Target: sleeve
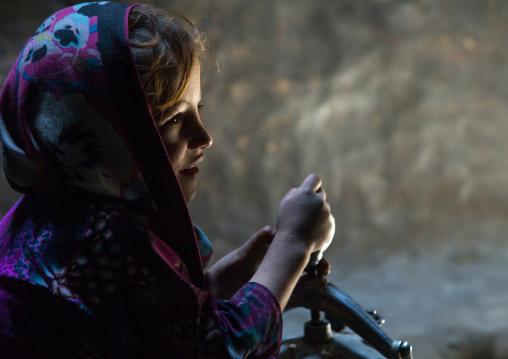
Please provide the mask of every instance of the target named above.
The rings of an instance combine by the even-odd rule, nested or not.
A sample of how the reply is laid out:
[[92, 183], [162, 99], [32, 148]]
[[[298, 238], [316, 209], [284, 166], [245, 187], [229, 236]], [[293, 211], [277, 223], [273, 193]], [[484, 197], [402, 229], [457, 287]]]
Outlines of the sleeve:
[[163, 357], [166, 352], [168, 357], [219, 358], [274, 358], [280, 347], [282, 322], [280, 306], [271, 292], [260, 284], [248, 283], [229, 301], [215, 300], [211, 294], [193, 286], [185, 274], [184, 265], [173, 250], [168, 246], [161, 251], [153, 246], [153, 235], [136, 219], [103, 210], [93, 219], [77, 255], [67, 273], [68, 284], [93, 315], [104, 317], [112, 327], [109, 331], [118, 345], [131, 354], [138, 352], [144, 356]]
[[221, 330], [224, 335], [225, 342], [228, 353], [233, 359], [250, 357], [255, 358], [275, 358], [279, 351], [282, 334], [282, 316], [280, 306], [274, 295], [265, 287], [258, 283], [247, 283], [228, 301], [216, 300], [218, 310], [220, 319]]

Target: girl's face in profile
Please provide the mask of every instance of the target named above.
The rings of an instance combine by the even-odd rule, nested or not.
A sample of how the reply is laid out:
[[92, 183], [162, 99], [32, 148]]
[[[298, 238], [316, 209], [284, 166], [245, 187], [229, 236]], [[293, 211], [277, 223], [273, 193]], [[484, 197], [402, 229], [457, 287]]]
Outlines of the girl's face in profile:
[[193, 67], [188, 85], [180, 101], [167, 111], [157, 123], [157, 127], [160, 133], [186, 201], [188, 203], [194, 198], [196, 191], [196, 185], [199, 173], [198, 163], [202, 161], [204, 157], [203, 151], [211, 146], [213, 140], [210, 134], [205, 128], [200, 120], [199, 111], [201, 107], [199, 103], [201, 99], [200, 72], [200, 65], [196, 63]]

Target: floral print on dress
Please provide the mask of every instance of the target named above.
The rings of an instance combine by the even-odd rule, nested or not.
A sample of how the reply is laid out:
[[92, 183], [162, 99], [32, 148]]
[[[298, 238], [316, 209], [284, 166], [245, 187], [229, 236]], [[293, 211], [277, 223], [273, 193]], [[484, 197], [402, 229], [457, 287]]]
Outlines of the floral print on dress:
[[[10, 233], [15, 211], [10, 211], [0, 223], [0, 354], [11, 358], [7, 345], [25, 357], [114, 358], [168, 357], [218, 358], [271, 357], [277, 354], [280, 342], [281, 314], [278, 302], [269, 290], [258, 284], [247, 284], [229, 301], [216, 300], [205, 288], [203, 268], [211, 258], [212, 248], [204, 233], [192, 224], [185, 201], [145, 98], [128, 45], [128, 13], [133, 5], [102, 1], [75, 5], [57, 12], [44, 21], [27, 43], [6, 79], [0, 95], [0, 138], [2, 142], [4, 171], [12, 187], [30, 198], [35, 193], [47, 200], [50, 207], [64, 197], [72, 203], [67, 220], [72, 220], [71, 230], [46, 213], [35, 218], [28, 217], [19, 231]], [[77, 193], [84, 204], [74, 200]]]
[[38, 263], [41, 259], [51, 239], [51, 227], [48, 223], [42, 227], [39, 226], [31, 220], [28, 220], [23, 226], [16, 240], [12, 241], [10, 248], [0, 266], [0, 275], [10, 276], [26, 280], [33, 274]]

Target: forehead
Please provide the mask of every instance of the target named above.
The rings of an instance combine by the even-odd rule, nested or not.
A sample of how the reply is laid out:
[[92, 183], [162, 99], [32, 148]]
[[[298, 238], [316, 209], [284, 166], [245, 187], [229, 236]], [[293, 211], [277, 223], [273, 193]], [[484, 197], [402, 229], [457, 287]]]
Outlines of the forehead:
[[199, 63], [192, 67], [191, 73], [187, 87], [181, 99], [187, 102], [199, 102], [201, 98], [201, 78], [200, 73], [201, 71]]

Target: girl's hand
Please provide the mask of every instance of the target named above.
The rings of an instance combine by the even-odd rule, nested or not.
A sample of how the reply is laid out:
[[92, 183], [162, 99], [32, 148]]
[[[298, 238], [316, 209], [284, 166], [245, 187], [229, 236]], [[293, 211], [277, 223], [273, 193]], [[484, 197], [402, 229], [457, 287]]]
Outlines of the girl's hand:
[[277, 222], [277, 232], [281, 232], [290, 241], [294, 242], [295, 245], [301, 244], [312, 252], [319, 250], [327, 243], [334, 231], [334, 226], [329, 204], [326, 201], [326, 194], [321, 185], [321, 180], [318, 176], [311, 174], [303, 181], [300, 187], [291, 189], [284, 197], [281, 202], [279, 208]]
[[223, 257], [210, 268], [206, 274], [207, 289], [217, 298], [222, 299], [229, 299], [252, 277], [265, 255], [275, 235], [275, 230], [269, 226], [265, 226], [248, 239], [242, 246]]
[[277, 221], [277, 231], [271, 245], [258, 269], [251, 280], [265, 286], [273, 293], [279, 302], [281, 309], [284, 310], [291, 294], [303, 271], [309, 262], [312, 253], [319, 250], [328, 243], [334, 231], [334, 224], [329, 205], [326, 201], [326, 195], [321, 186], [321, 178], [311, 174], [305, 179], [300, 187], [291, 189], [280, 203]]

